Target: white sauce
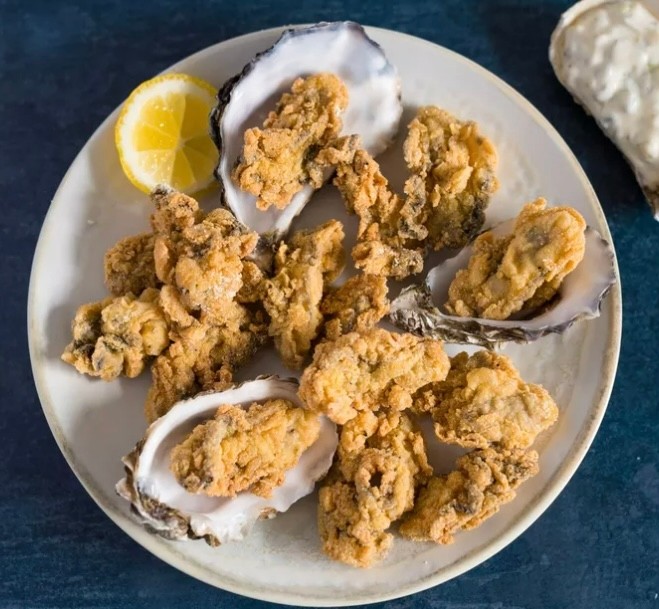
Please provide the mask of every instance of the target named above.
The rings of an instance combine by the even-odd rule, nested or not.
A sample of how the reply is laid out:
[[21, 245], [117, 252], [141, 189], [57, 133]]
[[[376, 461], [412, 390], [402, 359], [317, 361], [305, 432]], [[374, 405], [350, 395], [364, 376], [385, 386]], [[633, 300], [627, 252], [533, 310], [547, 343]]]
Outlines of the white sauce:
[[562, 76], [568, 89], [572, 91], [596, 118], [608, 135], [629, 159], [646, 184], [659, 183], [659, 20], [640, 1], [621, 1], [605, 3], [587, 11], [564, 30], [562, 57]]

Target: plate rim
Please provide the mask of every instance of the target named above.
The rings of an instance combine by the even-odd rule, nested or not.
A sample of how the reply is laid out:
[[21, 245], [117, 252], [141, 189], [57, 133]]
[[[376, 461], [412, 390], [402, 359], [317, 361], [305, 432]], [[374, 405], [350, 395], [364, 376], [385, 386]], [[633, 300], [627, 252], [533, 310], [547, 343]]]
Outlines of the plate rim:
[[[28, 347], [33, 377], [42, 410], [59, 449], [70, 468], [86, 492], [111, 521], [136, 542], [159, 559], [180, 571], [214, 587], [247, 597], [269, 602], [309, 607], [332, 607], [368, 604], [396, 599], [432, 588], [450, 580], [485, 562], [515, 540], [545, 512], [569, 482], [585, 457], [597, 433], [607, 408], [615, 381], [621, 345], [622, 327], [622, 292], [619, 268], [612, 237], [601, 203], [591, 183], [576, 156], [550, 121], [524, 96], [501, 78], [476, 62], [453, 50], [420, 37], [390, 29], [362, 24], [368, 35], [377, 39], [378, 33], [404, 38], [431, 47], [433, 51], [442, 53], [474, 70], [525, 109], [534, 122], [552, 139], [572, 166], [587, 192], [602, 235], [612, 245], [616, 281], [608, 296], [611, 308], [610, 339], [606, 349], [602, 379], [598, 386], [599, 397], [589, 413], [589, 419], [567, 457], [547, 483], [543, 492], [534, 498], [513, 524], [487, 544], [476, 549], [442, 569], [441, 574], [430, 574], [391, 593], [377, 594], [357, 592], [349, 598], [328, 599], [282, 591], [270, 591], [266, 593], [243, 586], [212, 572], [184, 556], [126, 516], [105, 502], [104, 492], [100, 492], [87, 471], [70, 449], [59, 424], [40, 366], [40, 349], [35, 330], [34, 304], [36, 288], [35, 279], [52, 229], [46, 230], [52, 206], [85, 148], [118, 114], [123, 101], [107, 116], [87, 139], [70, 164], [53, 196], [40, 230], [31, 266], [27, 305]], [[303, 27], [310, 24], [290, 24], [257, 30], [221, 41], [192, 53], [164, 69], [161, 73], [171, 72], [179, 64], [213, 53], [220, 45], [239, 44], [266, 34], [279, 34], [291, 27]]]

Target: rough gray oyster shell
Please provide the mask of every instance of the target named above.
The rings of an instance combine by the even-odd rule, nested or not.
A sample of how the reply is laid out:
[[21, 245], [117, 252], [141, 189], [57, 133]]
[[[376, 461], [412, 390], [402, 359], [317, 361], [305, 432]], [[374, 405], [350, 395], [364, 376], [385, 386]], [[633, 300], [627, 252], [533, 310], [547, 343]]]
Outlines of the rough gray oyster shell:
[[[467, 246], [456, 255], [431, 270], [422, 284], [407, 287], [392, 301], [389, 317], [394, 324], [405, 330], [421, 336], [428, 336], [446, 341], [484, 346], [491, 348], [502, 342], [528, 343], [550, 333], [561, 333], [577, 321], [599, 316], [601, 303], [616, 279], [614, 252], [610, 245], [593, 229], [589, 227], [585, 231], [586, 245], [584, 259], [564, 280], [558, 293], [551, 303], [525, 319], [494, 320], [453, 316], [442, 312], [441, 308], [448, 299], [448, 287], [458, 271], [467, 266], [471, 253], [472, 245]], [[495, 235], [504, 235], [512, 229], [515, 220], [509, 220], [491, 229]]]
[[239, 189], [232, 181], [230, 174], [242, 150], [244, 133], [249, 127], [260, 126], [283, 92], [289, 89], [295, 79], [312, 73], [327, 72], [334, 73], [345, 83], [349, 93], [349, 105], [342, 116], [343, 124], [342, 134], [357, 134], [361, 136], [363, 146], [374, 156], [384, 151], [395, 138], [402, 111], [399, 76], [379, 45], [370, 39], [358, 23], [346, 22], [318, 23], [307, 27], [286, 30], [273, 46], [259, 54], [238, 74], [225, 83], [218, 93], [218, 102], [210, 117], [211, 135], [220, 152], [220, 159], [215, 173], [220, 185], [223, 201], [242, 223], [264, 236], [266, 241], [273, 242], [286, 233], [292, 221], [304, 207], [315, 191], [308, 185], [297, 193], [285, 209], [270, 208], [265, 211], [255, 208], [256, 197]]
[[293, 503], [312, 492], [316, 481], [325, 475], [331, 466], [338, 439], [335, 424], [322, 416], [320, 436], [302, 455], [297, 465], [287, 472], [284, 483], [275, 489], [270, 498], [263, 498], [246, 492], [240, 493], [233, 498], [211, 497], [187, 492], [176, 480], [169, 468], [169, 456], [171, 449], [198, 424], [211, 418], [220, 404], [248, 404], [274, 398], [286, 399], [299, 406], [304, 406], [297, 394], [298, 380], [272, 376], [258, 378], [219, 392], [207, 392], [179, 403], [147, 429], [145, 436], [123, 460], [126, 476], [115, 485], [117, 493], [130, 502], [132, 512], [147, 529], [168, 539], [177, 540], [204, 538], [211, 545], [242, 539], [259, 519], [273, 517], [276, 513], [286, 511]]

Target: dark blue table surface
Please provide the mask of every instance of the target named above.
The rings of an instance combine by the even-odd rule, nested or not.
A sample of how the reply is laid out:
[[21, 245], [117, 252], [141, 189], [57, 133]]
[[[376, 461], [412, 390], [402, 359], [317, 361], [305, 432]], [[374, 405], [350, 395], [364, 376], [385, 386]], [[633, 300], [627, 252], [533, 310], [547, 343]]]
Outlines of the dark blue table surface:
[[610, 405], [599, 434], [580, 469], [555, 503], [525, 534], [485, 564], [440, 587], [379, 607], [444, 607], [454, 609], [659, 608], [659, 413], [656, 386], [659, 379], [659, 224], [653, 220], [630, 171], [619, 154], [555, 81], [547, 60], [548, 36], [569, 0], [534, 0], [360, 2], [347, 0], [156, 1], [0, 0], [0, 354], [0, 433], [0, 608], [149, 607], [214, 607], [254, 609], [268, 605], [211, 588], [169, 567], [123, 534], [88, 497], [62, 458], [43, 417], [32, 379], [26, 337], [26, 300], [31, 260], [43, 218], [63, 173], [98, 124], [142, 81], [196, 50], [246, 32], [283, 24], [347, 18], [416, 35], [445, 46], [479, 62], [519, 90], [557, 127], [581, 162], [599, 196], [611, 227], [620, 263], [624, 297], [624, 329], [620, 366]]

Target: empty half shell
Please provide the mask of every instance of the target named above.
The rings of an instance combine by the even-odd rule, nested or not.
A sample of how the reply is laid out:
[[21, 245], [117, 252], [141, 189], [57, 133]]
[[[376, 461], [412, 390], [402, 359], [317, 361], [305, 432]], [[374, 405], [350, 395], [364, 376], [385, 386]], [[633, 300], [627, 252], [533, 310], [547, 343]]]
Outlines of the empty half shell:
[[304, 407], [297, 395], [298, 385], [297, 380], [263, 377], [220, 392], [207, 392], [177, 404], [165, 415], [152, 424], [134, 450], [123, 459], [126, 475], [116, 486], [117, 493], [130, 502], [132, 511], [147, 529], [166, 538], [176, 540], [204, 538], [212, 545], [243, 539], [256, 521], [285, 511], [298, 500], [312, 492], [316, 481], [325, 475], [330, 468], [338, 441], [335, 425], [325, 417], [320, 417], [320, 432], [318, 438], [301, 456], [296, 466], [286, 472], [284, 483], [274, 489], [269, 499], [246, 492], [239, 493], [234, 497], [215, 497], [191, 493], [178, 483], [169, 467], [171, 449], [178, 444], [199, 424], [212, 418], [218, 407], [223, 404], [248, 406], [253, 403], [279, 398], [291, 401], [295, 406]]
[[[566, 276], [557, 294], [548, 307], [539, 310], [536, 315], [523, 319], [496, 320], [454, 316], [443, 313], [443, 306], [448, 300], [449, 286], [459, 270], [467, 267], [472, 251], [472, 245], [467, 246], [454, 257], [434, 268], [429, 272], [423, 284], [406, 287], [392, 303], [389, 318], [398, 326], [417, 335], [428, 336], [446, 341], [492, 347], [499, 343], [511, 341], [522, 343], [533, 341], [547, 334], [563, 332], [578, 320], [599, 317], [601, 303], [616, 279], [614, 254], [610, 245], [593, 229], [588, 227], [585, 232], [586, 244], [584, 258], [572, 272]], [[511, 233], [515, 220], [509, 220], [494, 227], [491, 231], [496, 237]]]
[[604, 132], [622, 152], [631, 166], [657, 220], [659, 215], [659, 3], [654, 0], [581, 0], [563, 14], [551, 38], [549, 57], [557, 78], [580, 105], [593, 117]]
[[272, 47], [259, 54], [245, 66], [242, 72], [225, 83], [218, 92], [218, 104], [211, 114], [211, 134], [220, 152], [220, 158], [216, 173], [222, 192], [224, 204], [229, 207], [240, 221], [251, 229], [274, 240], [286, 233], [294, 217], [298, 215], [313, 194], [313, 188], [308, 185], [298, 192], [284, 209], [270, 208], [264, 211], [257, 208], [255, 196], [238, 188], [232, 180], [231, 173], [241, 154], [244, 134], [248, 128], [260, 126], [277, 101], [297, 78], [320, 72], [334, 74], [342, 80], [348, 91], [349, 99], [347, 108], [342, 116], [342, 134], [359, 134], [365, 147], [373, 156], [383, 152], [395, 137], [402, 112], [399, 76], [379, 45], [369, 38], [361, 26], [352, 22], [334, 22], [287, 30]]

